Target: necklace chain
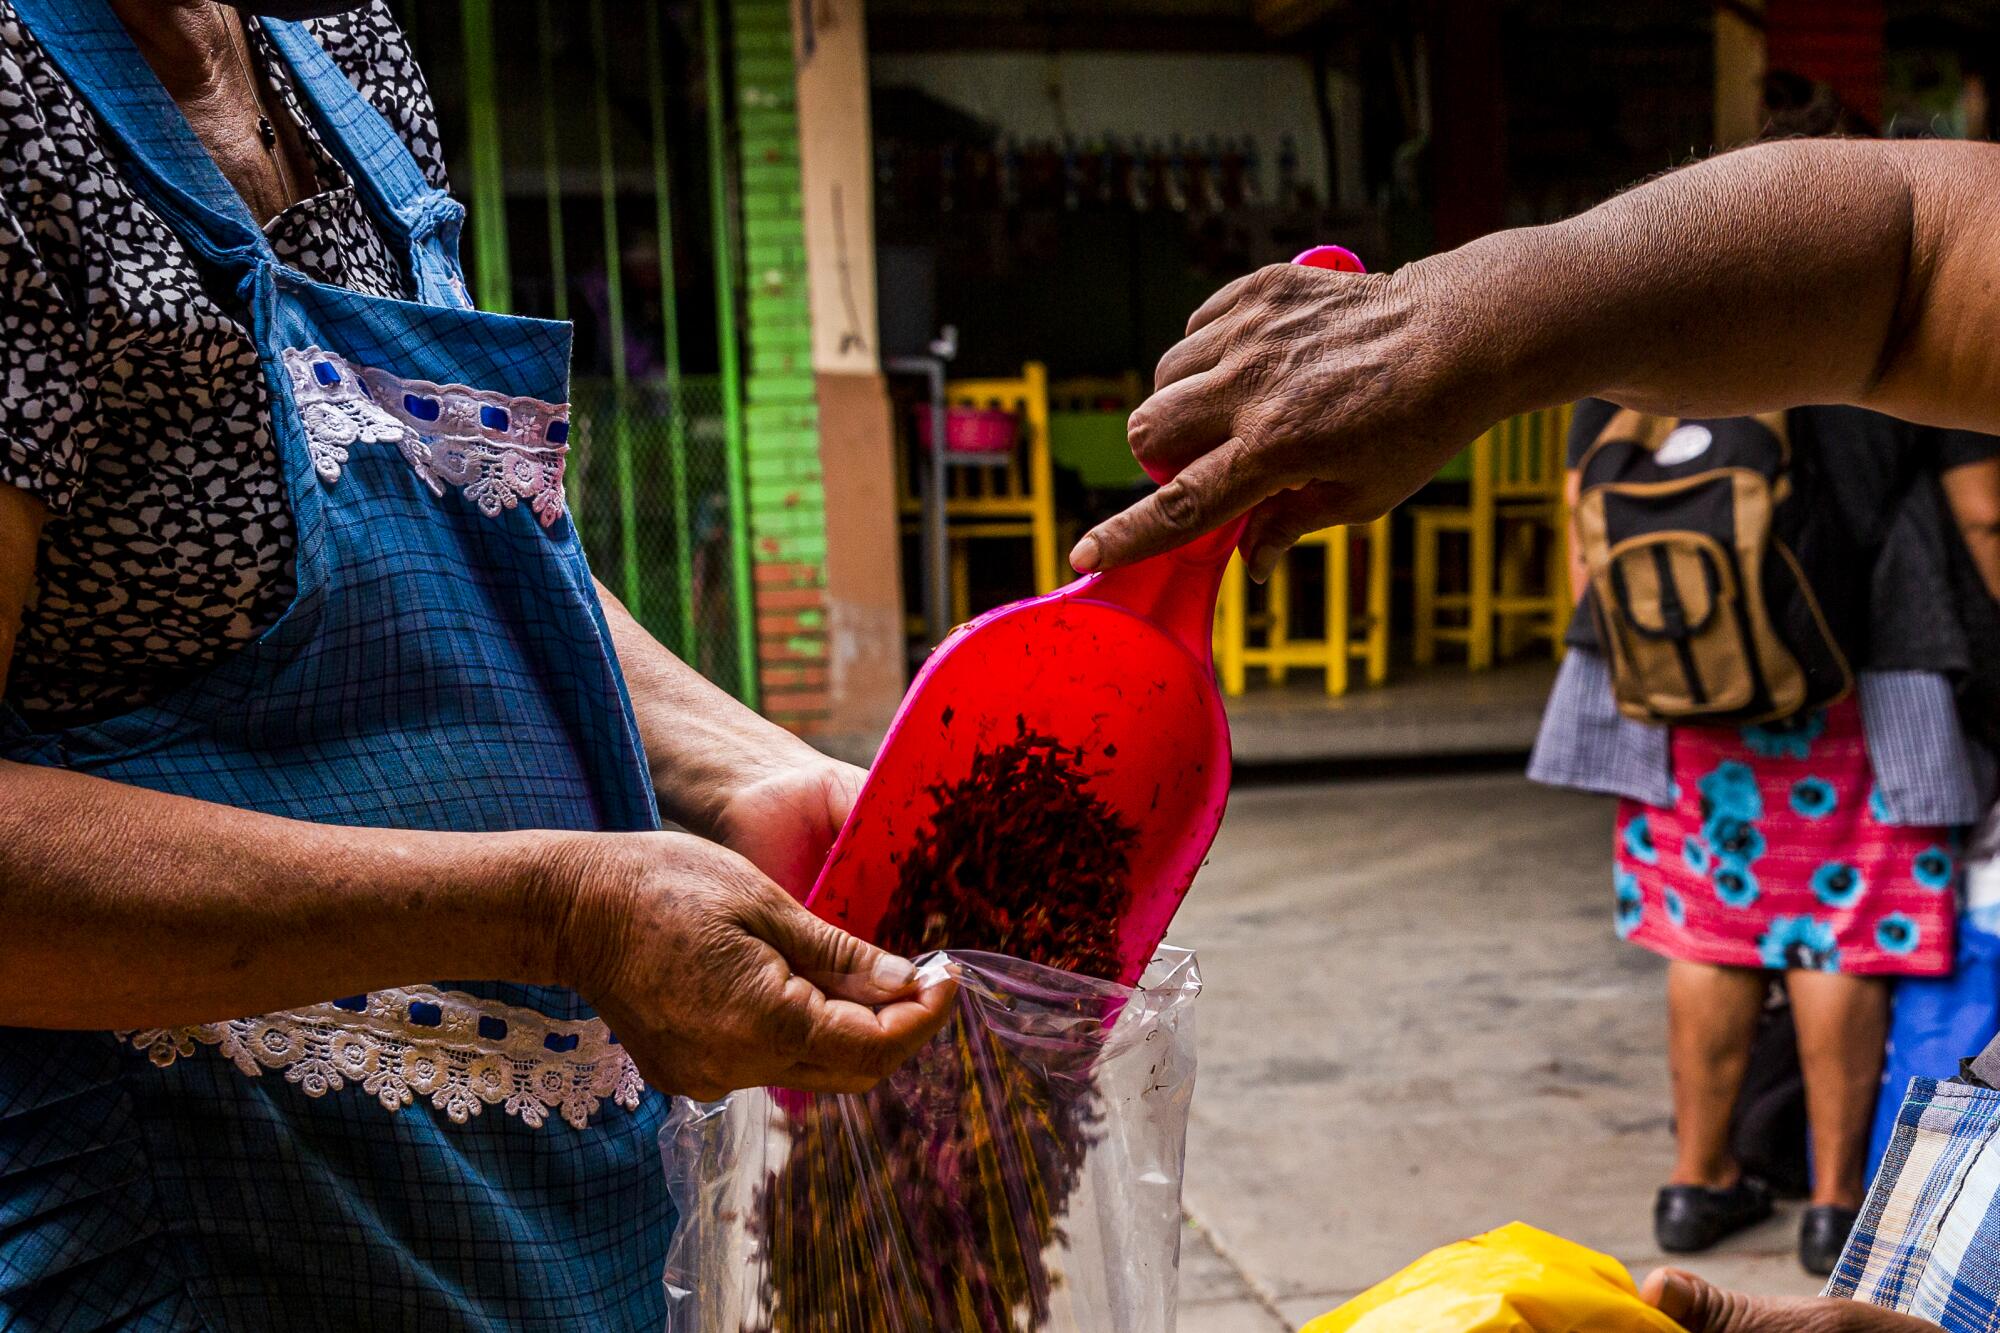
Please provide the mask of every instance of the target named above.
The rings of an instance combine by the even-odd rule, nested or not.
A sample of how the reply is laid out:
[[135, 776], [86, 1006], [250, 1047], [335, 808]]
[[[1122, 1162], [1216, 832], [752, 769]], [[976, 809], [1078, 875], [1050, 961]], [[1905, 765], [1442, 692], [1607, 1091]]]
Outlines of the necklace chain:
[[298, 193], [287, 154], [283, 149], [252, 62], [248, 34], [243, 20], [225, 12], [221, 3], [214, 3], [211, 10], [223, 27], [232, 58], [251, 97], [257, 116], [260, 141], [272, 163], [286, 204], [296, 201]]

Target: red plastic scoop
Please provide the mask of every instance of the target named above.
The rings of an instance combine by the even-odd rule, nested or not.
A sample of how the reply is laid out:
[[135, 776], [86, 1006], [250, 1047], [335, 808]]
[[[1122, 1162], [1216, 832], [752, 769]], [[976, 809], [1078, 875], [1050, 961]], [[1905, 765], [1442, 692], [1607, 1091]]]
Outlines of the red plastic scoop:
[[[1052, 593], [999, 608], [955, 630], [930, 657], [906, 695], [865, 785], [806, 902], [813, 911], [865, 939], [872, 939], [897, 880], [897, 863], [936, 810], [932, 789], [966, 776], [976, 753], [1013, 741], [1021, 725], [1083, 750], [1092, 778], [1089, 789], [1140, 831], [1130, 855], [1132, 895], [1120, 932], [1121, 981], [1134, 984], [1155, 952], [1210, 846], [1223, 816], [1231, 774], [1228, 726], [1214, 676], [1211, 635], [1217, 591], [1242, 527], [1241, 520], [1176, 550], [1124, 568], [1084, 577]], [[1295, 262], [1348, 272], [1362, 271], [1357, 258], [1340, 247], [1318, 247]]]

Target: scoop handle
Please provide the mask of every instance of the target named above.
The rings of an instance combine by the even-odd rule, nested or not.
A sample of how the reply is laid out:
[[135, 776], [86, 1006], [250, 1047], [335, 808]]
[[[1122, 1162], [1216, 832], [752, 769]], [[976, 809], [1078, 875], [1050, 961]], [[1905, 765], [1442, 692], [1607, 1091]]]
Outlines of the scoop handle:
[[[1173, 635], [1200, 660], [1212, 657], [1212, 620], [1221, 578], [1247, 524], [1247, 513], [1173, 550], [1090, 580], [1090, 597], [1116, 603], [1149, 618]], [[1294, 258], [1294, 264], [1342, 272], [1365, 273], [1365, 266], [1353, 252], [1335, 244], [1310, 248]], [[1165, 484], [1174, 474], [1146, 470], [1156, 484]]]
[[1321, 245], [1310, 248], [1297, 256], [1290, 262], [1298, 265], [1351, 273], [1364, 273], [1366, 269], [1359, 257], [1344, 247], [1333, 245]]

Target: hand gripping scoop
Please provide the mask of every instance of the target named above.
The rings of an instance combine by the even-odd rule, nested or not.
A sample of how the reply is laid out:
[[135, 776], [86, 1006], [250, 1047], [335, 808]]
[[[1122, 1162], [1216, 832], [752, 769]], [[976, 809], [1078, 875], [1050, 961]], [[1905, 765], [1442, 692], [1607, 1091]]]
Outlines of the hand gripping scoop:
[[[1051, 593], [998, 608], [955, 630], [931, 655], [906, 694], [868, 778], [806, 902], [814, 912], [867, 940], [873, 938], [898, 879], [898, 865], [936, 812], [937, 791], [969, 773], [976, 754], [1013, 741], [1024, 727], [1082, 753], [1091, 792], [1139, 832], [1129, 852], [1131, 895], [1117, 938], [1122, 982], [1133, 985], [1151, 958], [1213, 841], [1224, 811], [1232, 771], [1228, 726], [1214, 673], [1211, 636], [1218, 586], [1244, 524], [1241, 519], [1176, 550], [1109, 572], [1087, 575]], [[1354, 273], [1362, 266], [1339, 247], [1318, 247], [1296, 262]]]

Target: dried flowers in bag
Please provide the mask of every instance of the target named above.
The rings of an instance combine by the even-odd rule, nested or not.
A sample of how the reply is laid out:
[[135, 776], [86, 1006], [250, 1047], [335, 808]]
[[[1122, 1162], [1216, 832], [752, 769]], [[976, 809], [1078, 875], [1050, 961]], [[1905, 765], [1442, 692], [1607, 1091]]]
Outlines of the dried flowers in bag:
[[856, 1097], [750, 1092], [709, 1107], [679, 1103], [662, 1139], [683, 1224], [668, 1265], [669, 1329], [677, 1333], [932, 1333], [1038, 1333], [1046, 1328], [1145, 1333], [1171, 1328], [1178, 1252], [1180, 1166], [1193, 1073], [1191, 1001], [1199, 986], [1191, 954], [1166, 950], [1136, 990], [1115, 983], [1118, 925], [1130, 897], [1128, 854], [1135, 832], [1090, 792], [1086, 755], [1019, 725], [1014, 739], [977, 756], [967, 777], [931, 789], [936, 809], [907, 858], [874, 939], [906, 956], [942, 947], [962, 985], [955, 1016], [917, 1057], [874, 1092]]
[[668, 1261], [668, 1333], [1164, 1333], [1174, 1327], [1184, 1143], [1194, 1076], [1193, 1000], [1200, 985], [1192, 953], [1167, 948], [1136, 990], [992, 954], [935, 954], [925, 968], [950, 967], [961, 983], [955, 1015], [919, 1057], [868, 1095], [807, 1096], [751, 1090], [710, 1105], [678, 1101], [661, 1138], [671, 1189], [681, 1220]]

